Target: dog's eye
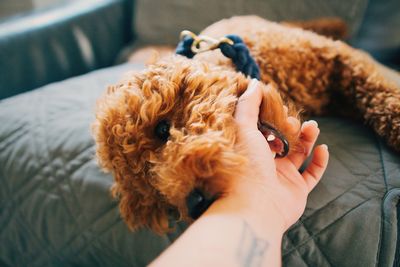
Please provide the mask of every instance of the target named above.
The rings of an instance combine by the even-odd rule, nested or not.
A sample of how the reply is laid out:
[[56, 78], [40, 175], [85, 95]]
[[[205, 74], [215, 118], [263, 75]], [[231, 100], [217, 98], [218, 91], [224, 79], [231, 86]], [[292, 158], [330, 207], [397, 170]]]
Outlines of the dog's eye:
[[164, 120], [161, 120], [156, 126], [154, 130], [154, 132], [155, 136], [161, 140], [161, 141], [166, 142], [168, 139], [170, 135], [169, 131], [170, 129], [170, 125], [168, 121]]

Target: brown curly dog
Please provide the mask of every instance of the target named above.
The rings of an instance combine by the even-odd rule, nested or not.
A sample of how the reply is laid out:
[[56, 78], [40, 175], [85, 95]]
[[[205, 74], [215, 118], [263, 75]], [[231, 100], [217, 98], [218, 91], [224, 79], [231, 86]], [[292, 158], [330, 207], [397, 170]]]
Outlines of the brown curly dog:
[[[132, 229], [145, 225], [160, 234], [170, 229], [169, 219], [171, 214], [177, 214], [180, 219], [189, 220], [187, 198], [196, 189], [208, 196], [217, 196], [224, 193], [226, 180], [240, 172], [246, 161], [243, 151], [235, 145], [237, 131], [233, 116], [237, 99], [247, 88], [249, 78], [236, 71], [230, 60], [224, 57], [218, 49], [196, 55], [193, 60], [179, 56], [171, 56], [150, 65], [144, 71], [134, 73], [118, 84], [110, 87], [98, 103], [94, 132], [99, 162], [104, 169], [113, 173], [116, 181], [112, 190], [115, 196], [119, 198], [121, 215]], [[335, 41], [308, 31], [267, 21], [254, 16], [236, 17], [218, 22], [205, 29], [202, 34], [217, 38], [230, 34], [236, 34], [242, 37], [260, 67], [263, 86], [267, 93], [262, 105], [260, 120], [273, 126], [288, 139], [291, 149], [302, 149], [296, 146], [299, 131], [291, 132], [287, 122], [287, 116], [297, 116], [297, 111], [287, 102], [293, 102], [298, 110], [303, 109], [309, 114], [320, 115], [338, 113], [361, 117], [395, 150], [400, 151], [400, 89], [382, 75], [377, 64], [366, 54], [352, 48], [340, 41]], [[283, 95], [283, 100], [277, 90]]]

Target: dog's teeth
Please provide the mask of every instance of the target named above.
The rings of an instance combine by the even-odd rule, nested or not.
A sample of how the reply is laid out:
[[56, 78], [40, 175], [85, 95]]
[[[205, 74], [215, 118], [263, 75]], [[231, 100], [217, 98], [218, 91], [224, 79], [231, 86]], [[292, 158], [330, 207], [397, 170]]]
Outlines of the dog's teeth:
[[275, 140], [275, 136], [271, 134], [269, 136], [268, 134], [267, 141], [270, 142]]

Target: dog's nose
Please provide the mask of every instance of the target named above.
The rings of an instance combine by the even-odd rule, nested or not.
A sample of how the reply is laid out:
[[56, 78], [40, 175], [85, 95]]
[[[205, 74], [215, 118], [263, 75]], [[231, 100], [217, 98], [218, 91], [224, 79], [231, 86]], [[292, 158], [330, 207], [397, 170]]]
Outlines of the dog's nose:
[[215, 201], [216, 197], [208, 197], [200, 190], [196, 188], [187, 196], [186, 201], [189, 216], [193, 219], [196, 219], [200, 217], [208, 208], [211, 204]]

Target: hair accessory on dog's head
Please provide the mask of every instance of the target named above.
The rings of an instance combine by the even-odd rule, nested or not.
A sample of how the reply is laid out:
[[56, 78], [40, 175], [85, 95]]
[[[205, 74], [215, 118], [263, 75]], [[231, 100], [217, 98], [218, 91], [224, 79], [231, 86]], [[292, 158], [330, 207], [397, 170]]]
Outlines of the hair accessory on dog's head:
[[229, 38], [225, 37], [223, 37], [219, 39], [218, 40], [207, 36], [201, 35], [197, 35], [187, 30], [185, 30], [181, 32], [180, 37], [181, 40], [188, 39], [192, 39], [191, 45], [190, 47], [191, 51], [195, 54], [212, 50], [219, 48], [220, 45], [225, 43], [230, 45], [234, 45], [234, 41]]
[[260, 75], [259, 66], [250, 54], [249, 50], [240, 37], [236, 35], [228, 35], [217, 40], [210, 37], [201, 35], [199, 36], [189, 31], [186, 30], [181, 32], [181, 40], [176, 49], [176, 53], [185, 56], [189, 58], [193, 58], [195, 54], [213, 50], [219, 48], [224, 55], [232, 60], [235, 65], [237, 70], [251, 77], [260, 80]]

